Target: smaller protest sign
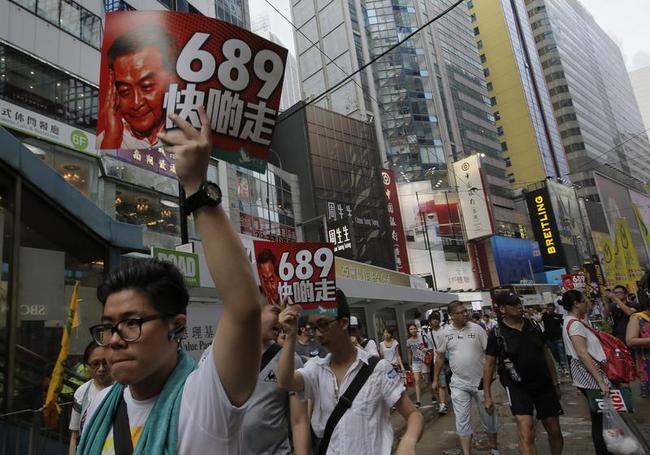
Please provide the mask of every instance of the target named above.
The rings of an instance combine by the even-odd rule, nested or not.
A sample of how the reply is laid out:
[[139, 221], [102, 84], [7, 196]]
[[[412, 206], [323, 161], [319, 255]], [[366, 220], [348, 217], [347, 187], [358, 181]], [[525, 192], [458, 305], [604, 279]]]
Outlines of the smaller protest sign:
[[577, 272], [573, 274], [562, 274], [562, 282], [563, 290], [573, 290], [584, 291], [587, 283], [585, 273], [583, 272]]
[[254, 246], [258, 272], [262, 289], [270, 305], [280, 305], [283, 301], [289, 304], [301, 304], [303, 314], [314, 314], [326, 316], [337, 316], [334, 256], [332, 245], [325, 243], [287, 243], [255, 241]]
[[[623, 388], [625, 389], [610, 389], [609, 397], [613, 405], [616, 412], [633, 412], [633, 401], [631, 391], [632, 390]], [[587, 393], [589, 405], [591, 411], [601, 413], [603, 412], [604, 400], [600, 390], [588, 390]]]

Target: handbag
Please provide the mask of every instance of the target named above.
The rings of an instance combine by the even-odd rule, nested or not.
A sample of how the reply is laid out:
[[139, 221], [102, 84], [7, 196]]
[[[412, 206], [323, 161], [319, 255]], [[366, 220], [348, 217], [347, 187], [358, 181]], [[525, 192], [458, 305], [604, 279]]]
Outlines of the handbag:
[[424, 359], [423, 360], [424, 364], [429, 365], [431, 365], [433, 361], [433, 355], [431, 351], [426, 351], [424, 355]]

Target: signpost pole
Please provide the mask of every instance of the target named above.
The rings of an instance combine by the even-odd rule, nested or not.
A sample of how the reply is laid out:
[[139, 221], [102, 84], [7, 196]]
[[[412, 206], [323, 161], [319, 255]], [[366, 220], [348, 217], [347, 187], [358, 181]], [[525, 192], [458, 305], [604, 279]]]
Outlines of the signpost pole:
[[437, 281], [436, 279], [434, 265], [432, 257], [430, 241], [428, 234], [428, 229], [426, 220], [426, 216], [420, 209], [419, 197], [418, 192], [415, 192], [418, 211], [420, 215], [424, 232], [425, 243], [425, 247], [427, 248], [430, 261], [432, 277], [434, 291], [438, 291], [437, 285]]

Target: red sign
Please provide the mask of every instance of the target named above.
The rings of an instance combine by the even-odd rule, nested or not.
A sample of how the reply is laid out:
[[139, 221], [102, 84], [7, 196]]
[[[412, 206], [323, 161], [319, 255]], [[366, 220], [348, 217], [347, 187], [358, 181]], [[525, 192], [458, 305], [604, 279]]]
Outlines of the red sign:
[[393, 171], [386, 169], [382, 169], [381, 173], [387, 205], [389, 218], [389, 226], [397, 271], [410, 274], [410, 270], [405, 236], [402, 221], [399, 200], [396, 183]]
[[284, 243], [260, 241], [254, 241], [254, 246], [258, 273], [263, 291], [267, 298], [269, 304], [279, 306], [283, 300], [290, 304], [300, 304], [303, 310], [303, 314], [313, 314], [327, 316], [337, 316], [334, 256], [332, 245], [325, 243]]
[[575, 290], [584, 291], [586, 284], [586, 277], [584, 272], [577, 272], [574, 274], [563, 274], [561, 277], [564, 290]]
[[99, 117], [97, 132], [97, 149], [143, 150], [162, 147], [156, 134], [175, 127], [167, 115], [173, 112], [197, 128], [201, 127], [197, 107], [204, 106], [210, 122], [214, 147], [213, 156], [261, 172], [265, 170], [272, 134], [279, 108], [287, 50], [250, 32], [225, 22], [195, 14], [153, 11], [132, 11], [107, 13], [101, 59]]

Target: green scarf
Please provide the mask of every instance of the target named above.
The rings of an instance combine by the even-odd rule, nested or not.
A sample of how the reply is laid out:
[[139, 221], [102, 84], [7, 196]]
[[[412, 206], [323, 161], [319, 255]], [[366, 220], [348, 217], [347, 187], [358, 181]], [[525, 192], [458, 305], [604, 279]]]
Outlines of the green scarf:
[[[180, 350], [178, 363], [158, 396], [144, 427], [143, 431], [134, 450], [133, 455], [176, 455], [180, 406], [184, 384], [189, 374], [196, 368], [196, 364], [185, 351]], [[113, 423], [113, 418], [125, 386], [121, 384], [114, 384], [88, 423], [82, 434], [77, 451], [77, 455], [100, 455], [109, 432]]]

